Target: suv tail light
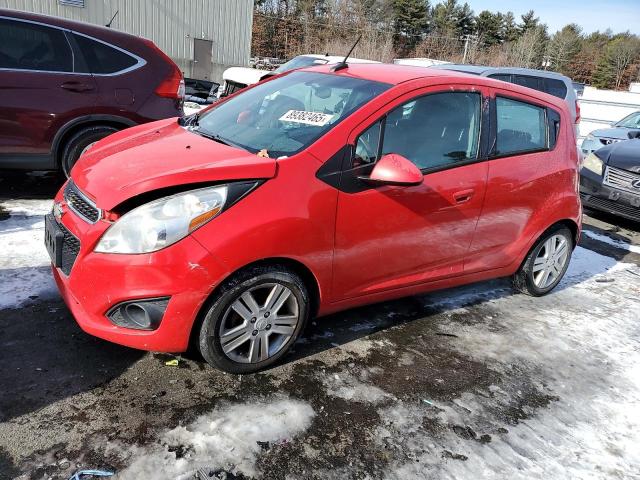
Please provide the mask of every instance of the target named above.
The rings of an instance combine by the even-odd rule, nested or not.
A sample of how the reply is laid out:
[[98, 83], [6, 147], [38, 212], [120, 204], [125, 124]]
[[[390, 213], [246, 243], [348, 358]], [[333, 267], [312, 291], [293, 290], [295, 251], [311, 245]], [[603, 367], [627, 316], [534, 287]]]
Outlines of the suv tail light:
[[577, 124], [580, 122], [581, 118], [581, 114], [579, 102], [577, 99], [575, 103], [576, 111], [576, 115], [575, 124]]
[[171, 71], [167, 77], [162, 80], [155, 90], [156, 95], [167, 98], [172, 98], [180, 101], [184, 100], [185, 92], [185, 83], [182, 73], [173, 60], [169, 57], [151, 41], [147, 39], [147, 43], [156, 53], [160, 57], [171, 67]]

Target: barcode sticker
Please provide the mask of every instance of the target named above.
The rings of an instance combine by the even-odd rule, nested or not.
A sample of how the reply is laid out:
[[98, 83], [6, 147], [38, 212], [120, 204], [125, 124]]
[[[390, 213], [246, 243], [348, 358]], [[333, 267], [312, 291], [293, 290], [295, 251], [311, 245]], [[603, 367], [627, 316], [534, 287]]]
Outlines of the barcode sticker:
[[332, 114], [328, 114], [316, 112], [290, 110], [278, 119], [281, 121], [293, 122], [317, 126], [324, 126], [335, 116]]

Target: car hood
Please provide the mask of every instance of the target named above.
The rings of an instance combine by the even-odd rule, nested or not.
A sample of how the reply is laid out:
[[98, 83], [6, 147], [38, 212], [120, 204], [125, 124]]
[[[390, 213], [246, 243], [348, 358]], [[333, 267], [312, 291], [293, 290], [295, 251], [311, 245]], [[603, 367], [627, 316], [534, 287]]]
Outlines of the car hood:
[[89, 151], [84, 154], [72, 170], [72, 179], [79, 188], [95, 201], [99, 208], [110, 210], [127, 199], [150, 191], [182, 185], [232, 180], [272, 178], [277, 169], [275, 159], [261, 157], [241, 149], [224, 145], [191, 132], [177, 124], [176, 118], [139, 126], [116, 133], [95, 144]]
[[620, 142], [603, 147], [596, 152], [597, 156], [601, 158], [607, 165], [633, 172], [640, 173], [640, 139], [634, 139]]
[[628, 139], [628, 133], [632, 130], [628, 128], [618, 127], [612, 127], [614, 128], [601, 129], [591, 132], [591, 135], [600, 138], [624, 139]]

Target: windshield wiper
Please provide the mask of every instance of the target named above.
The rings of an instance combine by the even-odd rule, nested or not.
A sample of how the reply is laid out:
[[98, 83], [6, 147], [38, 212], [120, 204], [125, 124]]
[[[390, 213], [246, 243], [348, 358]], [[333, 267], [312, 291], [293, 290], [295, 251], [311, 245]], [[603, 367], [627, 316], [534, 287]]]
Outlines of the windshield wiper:
[[197, 112], [191, 115], [181, 117], [178, 119], [178, 123], [180, 126], [195, 127], [199, 126], [200, 112]]
[[210, 139], [228, 146], [235, 146], [227, 140], [219, 136], [220, 135], [212, 134], [208, 133], [196, 128], [192, 131], [206, 138]]

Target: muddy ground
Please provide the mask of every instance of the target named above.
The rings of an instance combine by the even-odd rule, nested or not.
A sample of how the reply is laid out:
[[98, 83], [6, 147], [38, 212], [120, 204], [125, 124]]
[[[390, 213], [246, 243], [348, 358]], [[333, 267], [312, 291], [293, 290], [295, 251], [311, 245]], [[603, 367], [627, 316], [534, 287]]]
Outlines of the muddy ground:
[[[0, 309], [0, 478], [65, 479], [80, 468], [100, 468], [119, 472], [119, 478], [166, 478], [204, 463], [215, 478], [316, 479], [327, 478], [542, 478], [640, 478], [637, 447], [639, 420], [632, 410], [640, 407], [640, 371], [627, 371], [625, 363], [640, 360], [640, 312], [640, 255], [627, 247], [584, 236], [577, 269], [561, 286], [558, 293], [540, 300], [513, 294], [506, 279], [356, 309], [312, 321], [292, 353], [277, 367], [256, 375], [237, 376], [221, 373], [196, 358], [179, 357], [178, 367], [165, 364], [173, 357], [120, 347], [83, 334], [58, 296], [34, 297], [19, 305]], [[0, 228], [12, 215], [7, 200], [50, 198], [59, 183], [54, 177], [5, 173], [0, 175]], [[202, 447], [194, 425], [200, 417], [222, 423], [231, 438], [255, 420], [258, 441], [247, 444], [240, 435], [224, 452], [216, 451], [221, 442]], [[588, 211], [585, 229], [640, 247], [640, 225]], [[287, 401], [305, 405], [299, 425], [274, 435], [265, 430], [270, 419], [232, 409], [253, 404], [276, 422], [290, 414]], [[194, 436], [172, 446], [168, 431], [184, 425]], [[229, 415], [241, 415], [235, 431]], [[142, 458], [149, 464], [138, 470], [132, 469]], [[12, 256], [11, 251], [1, 250], [0, 257]]]

